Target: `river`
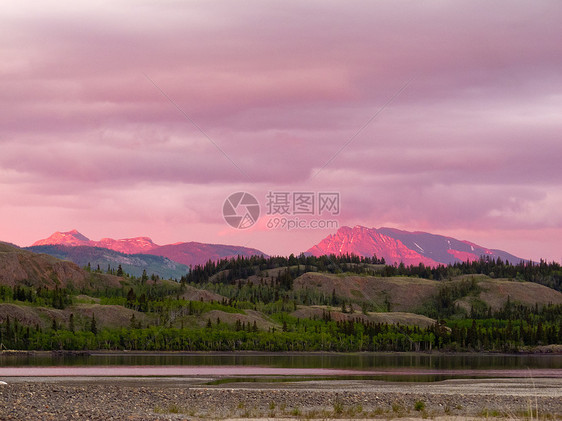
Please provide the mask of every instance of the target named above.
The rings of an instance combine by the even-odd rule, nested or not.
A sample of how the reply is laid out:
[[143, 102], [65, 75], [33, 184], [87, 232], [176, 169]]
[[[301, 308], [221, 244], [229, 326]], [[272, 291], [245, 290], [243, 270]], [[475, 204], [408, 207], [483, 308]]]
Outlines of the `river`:
[[359, 378], [392, 381], [436, 381], [455, 378], [547, 377], [562, 378], [562, 355], [459, 354], [365, 353], [338, 354], [332, 353], [137, 353], [130, 352], [98, 353], [94, 352], [88, 355], [61, 355], [46, 353], [37, 353], [26, 355], [0, 355], [0, 377], [79, 376], [83, 377], [156, 376], [193, 377], [202, 376], [242, 378], [273, 376], [340, 378]]

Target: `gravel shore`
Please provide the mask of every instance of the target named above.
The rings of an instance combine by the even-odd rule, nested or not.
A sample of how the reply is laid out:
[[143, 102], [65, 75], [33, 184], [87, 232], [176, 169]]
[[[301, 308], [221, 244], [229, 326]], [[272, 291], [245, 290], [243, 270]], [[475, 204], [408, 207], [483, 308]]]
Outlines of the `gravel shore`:
[[518, 419], [529, 418], [531, 409], [536, 420], [536, 409], [540, 418], [562, 419], [562, 379], [528, 379], [450, 380], [432, 383], [394, 383], [360, 380], [337, 380], [323, 381], [232, 383], [209, 385], [209, 378], [3, 378], [9, 384], [0, 386], [0, 420], [174, 420], [274, 418], [322, 419], [417, 418], [463, 419], [488, 416]]

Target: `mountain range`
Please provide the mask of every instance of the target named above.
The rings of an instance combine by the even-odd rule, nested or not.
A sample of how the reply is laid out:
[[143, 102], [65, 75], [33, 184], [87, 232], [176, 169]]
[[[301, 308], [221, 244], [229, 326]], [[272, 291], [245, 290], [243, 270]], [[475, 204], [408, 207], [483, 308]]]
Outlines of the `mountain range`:
[[[165, 245], [155, 244], [149, 237], [138, 237], [122, 239], [103, 238], [99, 241], [92, 241], [75, 229], [67, 232], [56, 232], [49, 237], [35, 242], [31, 245], [31, 250], [38, 246], [55, 245], [75, 247], [103, 248], [126, 254], [161, 256], [187, 266], [192, 265], [204, 264], [209, 260], [216, 260], [241, 256], [264, 255], [266, 254], [256, 249], [240, 246], [216, 244], [208, 244], [196, 242], [182, 242]], [[49, 254], [49, 251], [41, 251]]]
[[[145, 269], [149, 275], [154, 274], [164, 278], [179, 278], [188, 271], [188, 266], [202, 264], [208, 261], [239, 256], [267, 255], [259, 250], [235, 245], [209, 244], [194, 242], [183, 242], [159, 246], [147, 237], [140, 237], [120, 239], [104, 238], [98, 241], [91, 240], [76, 230], [66, 232], [57, 232], [47, 238], [35, 242], [28, 250], [71, 261], [81, 266], [90, 264], [95, 268], [98, 264], [103, 271], [109, 265], [114, 268], [119, 264], [128, 273], [139, 276]], [[389, 228], [369, 228], [362, 226], [348, 227], [344, 225], [305, 252], [316, 256], [334, 254], [352, 254], [368, 257], [375, 255], [390, 264], [402, 262], [406, 265], [417, 265], [421, 263], [427, 266], [444, 265], [476, 260], [483, 256], [515, 263], [519, 263], [522, 259], [504, 251], [486, 248], [471, 242], [458, 240], [453, 238], [424, 232], [412, 232]]]
[[305, 252], [315, 256], [334, 254], [353, 254], [368, 257], [375, 255], [379, 258], [384, 258], [387, 263], [392, 264], [402, 262], [406, 265], [417, 265], [421, 263], [428, 266], [432, 266], [452, 264], [459, 262], [476, 260], [483, 256], [488, 256], [495, 259], [499, 258], [512, 263], [519, 263], [522, 259], [504, 251], [486, 248], [468, 241], [462, 241], [449, 237], [422, 232], [414, 232], [404, 231], [392, 228], [369, 228], [361, 226], [349, 227], [340, 227], [337, 232], [326, 237], [316, 245]]
[[144, 253], [159, 246], [147, 237], [139, 237], [115, 240], [111, 238], [104, 238], [99, 241], [94, 241], [89, 239], [75, 229], [67, 232], [56, 232], [49, 237], [35, 242], [31, 246], [59, 245], [75, 247], [80, 246], [95, 247], [104, 248], [127, 254], [133, 254]]

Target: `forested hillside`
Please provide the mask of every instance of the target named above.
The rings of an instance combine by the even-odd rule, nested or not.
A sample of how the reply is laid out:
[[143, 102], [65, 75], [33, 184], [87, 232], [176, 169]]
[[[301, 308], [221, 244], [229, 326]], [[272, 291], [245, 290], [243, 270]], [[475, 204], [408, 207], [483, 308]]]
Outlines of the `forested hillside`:
[[[60, 280], [56, 285], [46, 281], [43, 285], [22, 280], [14, 284], [4, 282], [0, 289], [0, 341], [4, 349], [59, 349], [76, 350], [109, 349], [148, 350], [378, 351], [427, 351], [431, 350], [514, 351], [562, 343], [562, 293], [549, 287], [560, 289], [560, 265], [544, 262], [513, 265], [497, 260], [487, 260], [430, 268], [422, 266], [388, 266], [381, 259], [350, 256], [301, 256], [283, 257], [254, 257], [223, 260], [195, 267], [177, 283], [148, 276], [133, 277], [121, 270], [112, 275], [93, 273], [77, 268], [81, 276], [110, 277], [119, 281], [113, 284], [88, 282], [77, 285]], [[14, 258], [6, 255], [18, 252], [6, 248], [0, 255], [1, 260]]]

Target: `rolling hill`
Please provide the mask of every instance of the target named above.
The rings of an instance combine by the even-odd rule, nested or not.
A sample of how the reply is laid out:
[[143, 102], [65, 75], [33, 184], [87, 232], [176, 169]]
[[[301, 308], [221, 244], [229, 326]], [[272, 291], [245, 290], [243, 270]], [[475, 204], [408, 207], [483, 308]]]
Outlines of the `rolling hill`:
[[0, 284], [10, 286], [22, 285], [47, 288], [51, 289], [57, 286], [63, 287], [72, 284], [77, 288], [86, 287], [92, 288], [107, 287], [120, 287], [122, 278], [110, 275], [89, 273], [72, 262], [61, 260], [46, 254], [37, 254], [0, 241]]
[[[311, 290], [322, 293], [326, 296], [333, 294], [348, 301], [369, 303], [379, 311], [418, 312], [438, 294], [440, 287], [457, 284], [472, 277], [465, 275], [450, 281], [438, 281], [426, 279], [409, 277], [382, 277], [351, 275], [345, 276], [322, 273], [309, 272], [302, 275], [293, 281], [295, 290]], [[478, 288], [474, 294], [469, 294], [458, 298], [457, 304], [466, 309], [478, 302], [483, 303], [495, 310], [500, 309], [509, 298], [513, 303], [523, 304], [527, 306], [554, 304], [562, 304], [562, 293], [537, 283], [516, 281], [505, 279], [494, 279], [481, 275], [474, 275], [474, 279]]]

